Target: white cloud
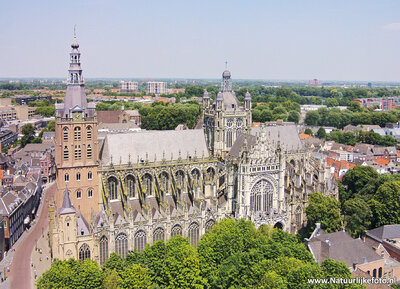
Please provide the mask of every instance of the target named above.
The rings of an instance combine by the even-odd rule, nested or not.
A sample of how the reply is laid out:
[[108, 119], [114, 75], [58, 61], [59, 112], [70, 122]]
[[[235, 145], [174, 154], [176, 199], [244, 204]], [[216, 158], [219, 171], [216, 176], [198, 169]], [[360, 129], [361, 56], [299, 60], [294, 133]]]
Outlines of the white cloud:
[[384, 30], [399, 31], [400, 29], [400, 23], [392, 23], [387, 25], [386, 25], [382, 27]]

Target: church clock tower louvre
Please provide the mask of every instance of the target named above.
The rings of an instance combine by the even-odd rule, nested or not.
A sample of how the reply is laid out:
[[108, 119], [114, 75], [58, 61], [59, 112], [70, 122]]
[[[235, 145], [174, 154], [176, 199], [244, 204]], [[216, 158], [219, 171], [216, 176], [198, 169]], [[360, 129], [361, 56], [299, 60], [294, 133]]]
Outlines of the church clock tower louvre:
[[74, 31], [74, 39], [71, 45], [70, 62], [68, 74], [66, 94], [64, 99], [64, 103], [56, 103], [55, 108], [55, 141], [56, 179], [57, 184], [56, 203], [57, 208], [61, 207], [63, 201], [64, 193], [67, 187], [73, 206], [80, 211], [86, 220], [90, 221], [92, 214], [96, 214], [99, 210], [101, 201], [99, 196], [98, 179], [97, 171], [99, 162], [98, 157], [97, 121], [94, 103], [87, 103], [85, 91], [85, 83], [82, 74], [79, 46]]

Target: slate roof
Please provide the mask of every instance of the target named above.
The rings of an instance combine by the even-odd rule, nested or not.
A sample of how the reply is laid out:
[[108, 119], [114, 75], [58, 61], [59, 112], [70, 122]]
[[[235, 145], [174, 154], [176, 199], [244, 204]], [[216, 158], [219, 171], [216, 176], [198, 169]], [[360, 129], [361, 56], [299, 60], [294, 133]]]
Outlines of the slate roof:
[[[299, 148], [303, 148], [303, 144], [301, 140], [296, 126], [294, 125], [286, 125], [282, 126], [268, 126], [264, 127], [267, 137], [270, 136], [270, 140], [276, 142], [278, 141], [278, 133], [281, 137], [279, 138], [284, 149], [291, 151]], [[257, 133], [261, 133], [262, 127], [254, 127], [250, 130], [252, 135], [256, 135]]]
[[127, 164], [129, 160], [133, 163], [137, 162], [137, 158], [144, 161], [146, 160], [146, 153], [149, 162], [153, 162], [156, 156], [158, 161], [162, 160], [164, 153], [167, 160], [171, 160], [171, 154], [173, 160], [177, 160], [180, 154], [182, 159], [186, 159], [187, 155], [193, 157], [196, 153], [198, 157], [208, 157], [209, 155], [203, 130], [182, 130], [180, 131], [143, 131], [135, 133], [128, 133], [108, 134], [105, 139], [101, 160], [102, 159], [103, 164], [107, 165], [111, 164], [111, 156], [113, 164], [119, 164], [120, 160], [122, 164]]
[[370, 230], [366, 231], [366, 235], [380, 242], [381, 242], [386, 239], [393, 239], [400, 238], [400, 225], [386, 225]]
[[62, 206], [59, 210], [59, 214], [62, 215], [62, 214], [75, 213], [76, 211], [72, 204], [70, 200], [69, 193], [68, 189], [66, 188], [64, 193], [64, 197]]
[[355, 264], [361, 264], [382, 259], [372, 248], [367, 245], [360, 239], [354, 239], [344, 231], [326, 234], [322, 234], [311, 239], [308, 244], [309, 248], [317, 262], [321, 264], [326, 259], [330, 258], [339, 261], [345, 262], [348, 267], [352, 267]]

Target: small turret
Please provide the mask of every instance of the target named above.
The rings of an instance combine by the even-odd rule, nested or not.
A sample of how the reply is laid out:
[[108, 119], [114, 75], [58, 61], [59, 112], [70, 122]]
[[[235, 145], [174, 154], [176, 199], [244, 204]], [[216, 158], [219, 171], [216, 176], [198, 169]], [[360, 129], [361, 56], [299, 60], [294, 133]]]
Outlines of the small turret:
[[244, 102], [245, 110], [251, 110], [251, 102], [252, 100], [251, 95], [248, 90], [247, 91], [244, 98]]
[[203, 95], [203, 107], [207, 109], [209, 108], [210, 104], [210, 98], [209, 93], [206, 88]]

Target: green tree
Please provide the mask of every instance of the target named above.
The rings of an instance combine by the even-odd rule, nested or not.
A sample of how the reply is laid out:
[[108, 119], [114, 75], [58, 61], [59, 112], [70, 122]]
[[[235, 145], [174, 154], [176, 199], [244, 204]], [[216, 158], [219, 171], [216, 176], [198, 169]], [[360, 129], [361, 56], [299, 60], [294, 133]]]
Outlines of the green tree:
[[309, 195], [309, 203], [306, 209], [306, 213], [310, 230], [314, 229], [316, 223], [321, 223], [321, 228], [328, 232], [332, 232], [339, 231], [342, 227], [342, 218], [340, 212], [340, 203], [336, 200], [328, 196], [324, 196], [323, 193], [315, 192]]
[[308, 111], [306, 114], [305, 120], [304, 121], [306, 125], [316, 126], [319, 125], [320, 121], [320, 114], [316, 111]]
[[391, 181], [383, 184], [379, 187], [372, 201], [372, 205], [374, 216], [375, 228], [383, 225], [396, 224], [400, 223], [400, 212], [398, 208], [400, 207], [400, 181]]
[[286, 280], [275, 272], [273, 271], [267, 271], [264, 275], [259, 286], [256, 288], [263, 289], [284, 289], [288, 288]]
[[47, 130], [50, 131], [55, 131], [55, 122], [56, 121], [52, 120], [48, 123], [47, 128]]
[[365, 234], [366, 230], [370, 228], [372, 216], [372, 212], [370, 207], [368, 203], [362, 198], [358, 196], [348, 200], [343, 204], [343, 211], [345, 215], [346, 230], [351, 233], [352, 237], [357, 237]]
[[148, 274], [148, 270], [136, 264], [132, 264], [132, 265], [124, 269], [120, 274], [120, 281], [121, 279], [120, 285], [121, 289], [150, 289], [151, 285], [150, 278]]
[[345, 189], [339, 196], [340, 202], [343, 203], [348, 200], [352, 198], [357, 194], [361, 195], [365, 195], [374, 194], [376, 190], [375, 186], [371, 187], [370, 182], [375, 183], [379, 176], [379, 175], [372, 167], [364, 166], [355, 166], [354, 168], [346, 172], [342, 179], [342, 183]]
[[357, 101], [351, 101], [348, 107], [349, 110], [353, 112], [362, 112], [363, 109], [362, 108], [359, 102]]
[[27, 144], [32, 142], [34, 139], [35, 133], [35, 129], [33, 125], [31, 124], [26, 124], [22, 127], [21, 131], [23, 135], [23, 136], [21, 139], [21, 146], [23, 147]]
[[111, 253], [109, 257], [106, 262], [102, 265], [103, 270], [111, 270], [109, 271], [115, 270], [118, 272], [123, 270], [124, 264], [124, 262], [121, 256], [115, 253]]
[[79, 266], [78, 262], [72, 259], [65, 261], [61, 261], [56, 259], [51, 266], [50, 269], [45, 272], [38, 280], [36, 284], [38, 289], [42, 289], [59, 288], [64, 289], [73, 288], [75, 279], [77, 277], [75, 268]]
[[107, 271], [107, 272], [103, 281], [103, 287], [106, 289], [118, 289], [122, 288], [120, 286], [121, 280], [116, 270], [110, 270], [112, 271]]
[[299, 123], [300, 118], [300, 114], [298, 112], [294, 111], [290, 111], [288, 117], [288, 121], [295, 122], [295, 123]]
[[339, 102], [338, 101], [336, 98], [330, 98], [326, 100], [325, 103], [328, 107], [332, 107], [339, 106]]
[[317, 132], [316, 136], [320, 139], [324, 139], [326, 136], [326, 132], [324, 128], [322, 127], [321, 126]]
[[306, 134], [313, 136], [313, 132], [312, 131], [310, 128], [306, 128], [304, 132]]

